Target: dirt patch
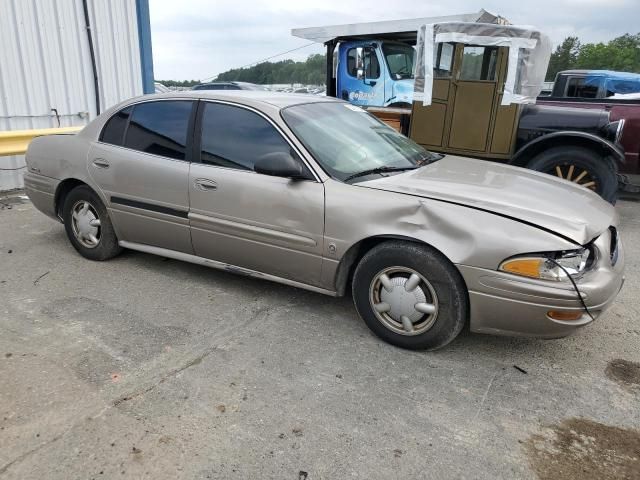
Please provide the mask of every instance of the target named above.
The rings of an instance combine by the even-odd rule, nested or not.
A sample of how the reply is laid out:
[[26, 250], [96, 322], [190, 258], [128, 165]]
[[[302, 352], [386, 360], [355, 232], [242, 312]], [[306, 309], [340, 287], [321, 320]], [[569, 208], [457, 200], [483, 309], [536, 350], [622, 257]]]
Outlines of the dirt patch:
[[609, 362], [605, 370], [607, 377], [627, 387], [640, 387], [640, 363], [620, 359], [616, 359]]
[[531, 437], [525, 444], [532, 468], [541, 480], [561, 479], [566, 480], [636, 480], [640, 478], [640, 431], [610, 426], [582, 418], [573, 418], [546, 428], [543, 433]]

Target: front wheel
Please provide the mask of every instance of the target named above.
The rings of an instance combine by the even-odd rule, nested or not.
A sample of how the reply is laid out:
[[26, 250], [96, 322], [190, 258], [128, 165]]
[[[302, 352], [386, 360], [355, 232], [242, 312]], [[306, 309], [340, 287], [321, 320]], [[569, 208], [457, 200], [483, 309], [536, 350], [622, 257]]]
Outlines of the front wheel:
[[603, 157], [591, 150], [582, 147], [570, 146], [557, 146], [544, 151], [537, 155], [527, 164], [527, 168], [549, 174], [567, 180], [594, 191], [609, 203], [615, 204], [617, 196], [618, 183], [617, 174], [609, 159]]
[[360, 316], [374, 333], [389, 343], [403, 348], [414, 349], [436, 349], [450, 343], [462, 330], [468, 315], [468, 299], [465, 285], [455, 266], [438, 251], [428, 246], [409, 242], [392, 241], [382, 243], [365, 254], [355, 270], [352, 286], [354, 303]]

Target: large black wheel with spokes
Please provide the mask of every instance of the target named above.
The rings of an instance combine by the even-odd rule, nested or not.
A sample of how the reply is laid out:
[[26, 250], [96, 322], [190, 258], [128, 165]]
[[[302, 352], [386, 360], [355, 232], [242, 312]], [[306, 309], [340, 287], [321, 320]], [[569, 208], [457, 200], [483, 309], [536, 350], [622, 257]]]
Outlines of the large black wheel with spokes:
[[618, 182], [615, 167], [611, 161], [596, 152], [583, 147], [571, 146], [557, 146], [544, 151], [537, 155], [528, 163], [527, 168], [543, 172], [567, 180], [594, 191], [605, 200], [614, 204], [617, 197]]

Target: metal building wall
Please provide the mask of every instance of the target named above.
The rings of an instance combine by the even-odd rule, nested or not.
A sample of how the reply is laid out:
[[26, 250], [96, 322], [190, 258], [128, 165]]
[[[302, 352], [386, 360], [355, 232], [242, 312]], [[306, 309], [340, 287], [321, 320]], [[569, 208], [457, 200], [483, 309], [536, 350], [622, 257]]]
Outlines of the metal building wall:
[[[0, 131], [83, 125], [96, 116], [94, 81], [82, 0], [0, 0]], [[136, 0], [87, 0], [92, 32], [99, 84], [100, 103], [102, 111], [123, 100], [143, 93], [137, 19]], [[0, 157], [0, 191], [23, 187], [24, 156]], [[58, 118], [52, 110], [57, 109]]]

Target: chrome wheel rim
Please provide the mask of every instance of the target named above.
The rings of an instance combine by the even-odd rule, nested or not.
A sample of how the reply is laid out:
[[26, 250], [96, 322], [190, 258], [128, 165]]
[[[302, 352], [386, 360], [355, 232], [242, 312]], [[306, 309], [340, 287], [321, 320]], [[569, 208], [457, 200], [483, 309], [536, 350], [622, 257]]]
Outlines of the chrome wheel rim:
[[438, 312], [438, 300], [435, 290], [429, 281], [416, 271], [407, 267], [394, 266], [386, 268], [375, 275], [370, 285], [369, 296], [371, 307], [377, 319], [388, 329], [398, 334], [410, 336], [422, 334], [430, 329], [437, 320]]
[[596, 191], [598, 187], [597, 178], [593, 176], [591, 172], [584, 168], [568, 162], [569, 163], [559, 164], [554, 166], [546, 171], [544, 172], [572, 182], [589, 189]]
[[87, 200], [80, 200], [73, 205], [71, 212], [71, 224], [74, 235], [78, 242], [83, 246], [87, 248], [94, 248], [99, 245], [101, 234], [101, 225], [99, 217], [95, 208]]

